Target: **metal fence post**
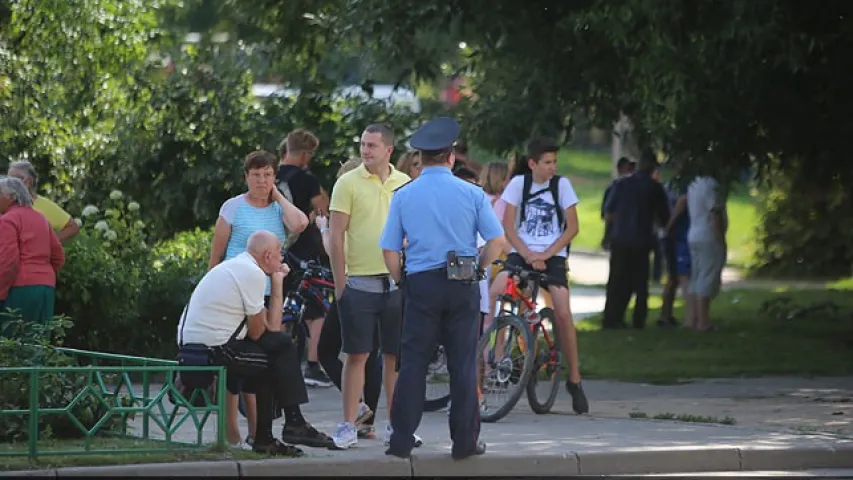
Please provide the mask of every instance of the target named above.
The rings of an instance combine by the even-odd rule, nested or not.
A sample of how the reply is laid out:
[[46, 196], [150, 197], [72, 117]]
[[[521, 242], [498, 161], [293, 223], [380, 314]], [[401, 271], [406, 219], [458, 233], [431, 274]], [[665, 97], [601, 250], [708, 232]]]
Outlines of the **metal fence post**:
[[30, 388], [29, 397], [29, 417], [28, 440], [28, 449], [29, 457], [35, 459], [38, 454], [38, 442], [39, 434], [38, 430], [39, 412], [38, 391], [39, 393], [39, 369], [35, 369], [30, 372], [29, 384]]

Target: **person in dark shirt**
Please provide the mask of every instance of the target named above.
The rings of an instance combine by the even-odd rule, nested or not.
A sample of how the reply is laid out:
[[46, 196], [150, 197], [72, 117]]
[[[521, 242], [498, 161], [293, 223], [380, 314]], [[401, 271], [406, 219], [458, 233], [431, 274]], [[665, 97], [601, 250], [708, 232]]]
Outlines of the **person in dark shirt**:
[[[285, 196], [290, 195], [293, 204], [309, 217], [309, 226], [291, 243], [294, 235], [288, 232], [287, 250], [300, 260], [318, 260], [324, 263], [328, 262], [322, 243], [321, 233], [312, 220], [318, 213], [327, 216], [329, 200], [322, 190], [318, 179], [308, 170], [308, 166], [319, 144], [318, 139], [308, 130], [298, 129], [289, 133], [279, 146], [280, 163], [275, 184]], [[310, 386], [321, 387], [328, 387], [332, 384], [318, 363], [317, 344], [323, 324], [325, 313], [323, 307], [310, 299], [306, 299], [304, 314], [309, 331], [307, 335], [301, 327], [297, 329], [299, 340], [301, 359], [307, 346], [307, 365], [304, 375], [305, 383]], [[296, 289], [301, 275], [297, 272], [288, 276], [287, 288], [290, 292]], [[298, 265], [290, 264], [291, 269], [298, 270]]]
[[611, 223], [606, 220], [605, 207], [610, 193], [615, 183], [635, 172], [636, 163], [626, 157], [621, 157], [617, 162], [617, 178], [612, 181], [605, 190], [602, 200], [601, 209], [601, 217], [605, 222], [605, 229], [601, 244], [603, 250], [608, 251], [610, 250], [610, 237]]
[[653, 247], [651, 233], [656, 220], [659, 225], [666, 225], [669, 220], [670, 209], [667, 196], [661, 183], [651, 177], [657, 165], [653, 152], [647, 150], [641, 159], [638, 172], [615, 183], [609, 195], [605, 208], [606, 219], [613, 224], [610, 234], [611, 245], [610, 266], [604, 315], [603, 328], [625, 328], [624, 317], [631, 296], [635, 294], [635, 306], [633, 314], [633, 327], [644, 328], [646, 320], [650, 270], [649, 255]]

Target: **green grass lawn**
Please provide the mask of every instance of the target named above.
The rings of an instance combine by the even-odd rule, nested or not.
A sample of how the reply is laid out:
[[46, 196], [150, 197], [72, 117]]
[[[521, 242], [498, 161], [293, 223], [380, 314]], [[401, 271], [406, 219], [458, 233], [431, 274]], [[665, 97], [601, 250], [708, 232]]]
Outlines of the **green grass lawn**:
[[[580, 230], [578, 237], [573, 241], [573, 246], [585, 249], [599, 249], [604, 227], [600, 214], [601, 202], [604, 191], [611, 180], [610, 169], [610, 157], [608, 152], [573, 150], [562, 150], [559, 155], [558, 166], [559, 174], [569, 177], [580, 200], [578, 207]], [[754, 227], [758, 219], [755, 202], [746, 187], [738, 187], [730, 195], [728, 206], [730, 225], [727, 237], [730, 254], [729, 264], [742, 265], [747, 263], [754, 249]]]
[[[712, 322], [720, 327], [718, 331], [701, 333], [682, 328], [665, 329], [655, 326], [661, 302], [659, 297], [651, 297], [647, 327], [643, 330], [600, 330], [600, 315], [578, 322], [581, 369], [585, 378], [603, 378], [615, 380], [662, 383], [676, 383], [697, 378], [722, 378], [779, 375], [853, 375], [853, 355], [849, 354], [853, 346], [853, 285], [845, 285], [848, 290], [774, 291], [749, 289], [724, 292], [712, 304]], [[764, 301], [788, 296], [794, 304], [771, 314], [760, 314]], [[835, 312], [827, 310], [796, 313], [800, 307], [822, 304], [829, 301], [840, 308]], [[674, 315], [684, 320], [683, 305], [679, 301]], [[630, 324], [630, 308], [625, 319]], [[793, 318], [786, 318], [793, 312]]]

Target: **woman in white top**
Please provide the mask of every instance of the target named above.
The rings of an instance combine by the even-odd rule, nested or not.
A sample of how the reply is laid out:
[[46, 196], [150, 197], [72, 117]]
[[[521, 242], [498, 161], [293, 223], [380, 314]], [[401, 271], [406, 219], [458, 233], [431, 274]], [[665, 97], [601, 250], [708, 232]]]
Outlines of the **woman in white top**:
[[690, 219], [690, 225], [687, 237], [691, 260], [689, 291], [690, 296], [687, 327], [700, 331], [706, 331], [712, 329], [709, 323], [710, 302], [719, 292], [721, 285], [721, 276], [726, 260], [726, 244], [725, 235], [727, 228], [727, 217], [725, 197], [722, 193], [720, 184], [712, 176], [699, 176], [689, 185], [687, 193], [687, 206]]

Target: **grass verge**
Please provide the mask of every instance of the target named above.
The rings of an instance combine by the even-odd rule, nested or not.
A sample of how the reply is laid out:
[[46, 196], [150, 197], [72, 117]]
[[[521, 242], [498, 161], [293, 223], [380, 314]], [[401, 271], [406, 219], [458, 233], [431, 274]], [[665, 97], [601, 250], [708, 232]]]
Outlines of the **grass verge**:
[[[211, 449], [186, 450], [152, 453], [119, 452], [122, 450], [137, 450], [163, 448], [163, 442], [148, 440], [124, 438], [97, 438], [92, 440], [91, 449], [96, 450], [116, 450], [116, 453], [106, 453], [71, 455], [63, 455], [51, 454], [50, 451], [83, 450], [83, 440], [44, 440], [39, 442], [40, 457], [31, 461], [28, 457], [0, 457], [0, 471], [10, 471], [40, 469], [53, 469], [65, 467], [144, 464], [151, 463], [168, 463], [192, 461], [241, 460], [263, 459], [268, 457], [248, 451], [218, 451]], [[1, 453], [27, 452], [27, 443], [1, 443], [0, 448]]]
[[[660, 328], [655, 325], [661, 303], [660, 297], [651, 297], [646, 329], [600, 330], [600, 314], [577, 323], [581, 367], [584, 377], [664, 384], [674, 384], [701, 378], [755, 377], [777, 375], [853, 375], [853, 356], [849, 353], [853, 345], [853, 294], [850, 290], [822, 290], [777, 292], [751, 289], [722, 292], [712, 305], [712, 322], [719, 327], [718, 331], [701, 333], [682, 328]], [[684, 320], [683, 304], [676, 304], [676, 317]], [[632, 309], [628, 310], [625, 320], [630, 324]], [[764, 305], [773, 305], [772, 309], [761, 310]], [[779, 298], [790, 298], [789, 302], [780, 302]]]
[[[600, 214], [601, 202], [604, 191], [611, 181], [609, 153], [597, 151], [563, 150], [559, 154], [558, 169], [560, 174], [569, 178], [580, 200], [578, 210], [580, 233], [572, 243], [573, 247], [595, 250], [599, 250], [604, 227]], [[734, 266], [742, 266], [747, 264], [754, 250], [755, 234], [754, 227], [758, 219], [755, 200], [750, 194], [747, 188], [741, 186], [730, 194], [728, 209], [730, 225], [727, 235], [729, 250], [729, 263]]]

